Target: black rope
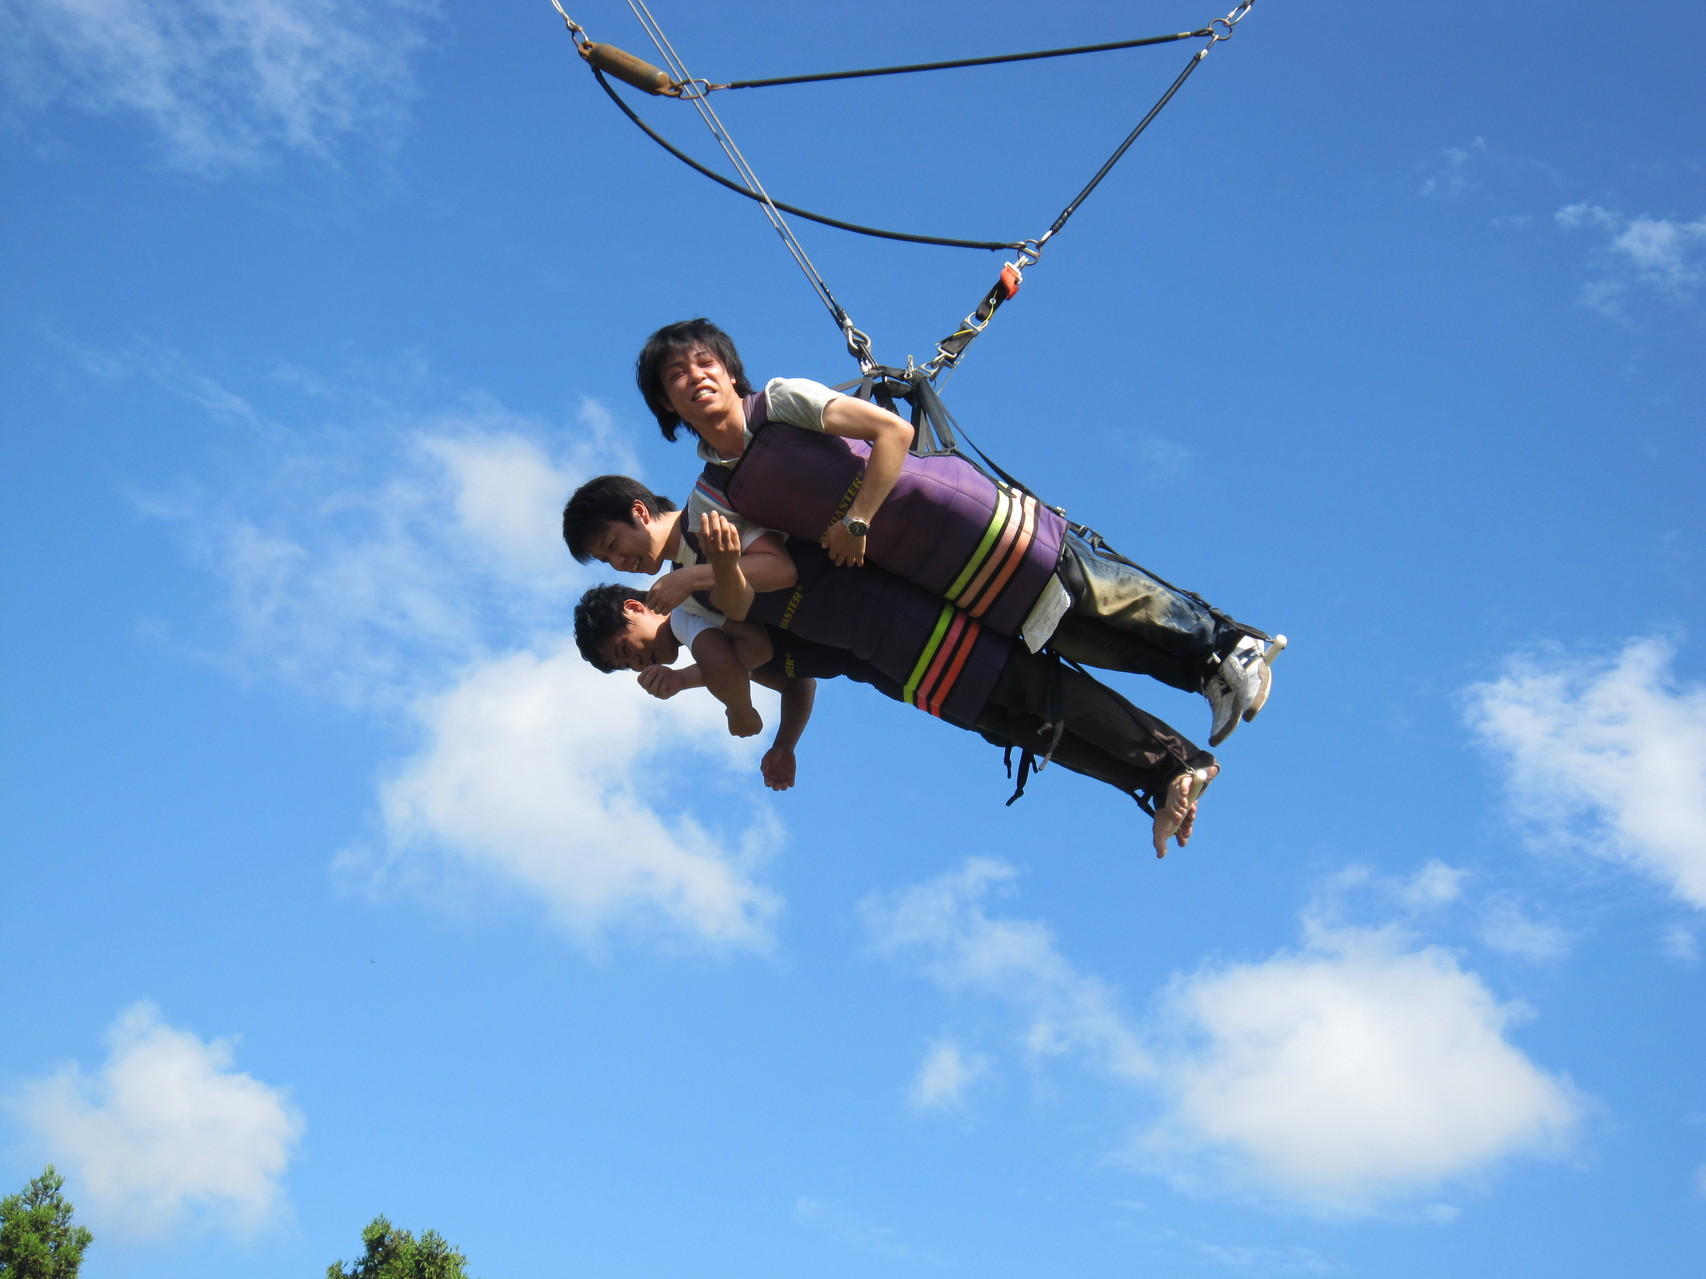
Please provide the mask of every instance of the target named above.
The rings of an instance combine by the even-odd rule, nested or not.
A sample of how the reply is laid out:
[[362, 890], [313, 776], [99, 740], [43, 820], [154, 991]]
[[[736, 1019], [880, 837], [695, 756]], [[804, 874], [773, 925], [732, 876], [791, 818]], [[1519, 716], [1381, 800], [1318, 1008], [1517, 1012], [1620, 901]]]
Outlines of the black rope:
[[1210, 28], [1123, 41], [1031, 52], [867, 69], [737, 81], [707, 86], [713, 90], [753, 88], [932, 71], [1050, 58], [1131, 48], [1205, 37], [1213, 34]]
[[1206, 48], [1192, 57], [1178, 77], [1080, 192], [1063, 210], [1041, 240], [1045, 240], [1061, 229], [1070, 217], [1106, 176], [1171, 99], [1202, 60], [1206, 52]]
[[[1193, 56], [1173, 82], [1039, 239], [1032, 241], [981, 241], [899, 232], [876, 228], [823, 215], [774, 199], [767, 201], [777, 209], [813, 222], [867, 236], [903, 242], [993, 251], [1034, 249], [1056, 234], [1104, 179], [1179, 90], [1205, 56], [1212, 43]], [[917, 71], [1087, 52], [1213, 36], [1212, 27], [1194, 31], [1102, 45], [978, 59], [760, 81], [736, 82], [714, 88], [755, 87], [798, 82]], [[765, 198], [694, 159], [657, 133], [620, 96], [597, 67], [588, 65], [601, 87], [624, 114], [651, 139], [680, 161], [727, 189], [761, 204]]]
[[[922, 244], [994, 251], [1017, 250], [1024, 246], [1019, 242], [978, 241], [904, 233], [870, 227], [814, 213], [794, 205], [771, 199], [774, 208], [813, 222], [872, 237]], [[602, 88], [623, 113], [648, 136], [671, 154], [701, 174], [734, 192], [759, 203], [765, 203], [764, 197], [702, 164], [676, 147], [660, 135], [633, 111], [597, 68], [591, 70]]]

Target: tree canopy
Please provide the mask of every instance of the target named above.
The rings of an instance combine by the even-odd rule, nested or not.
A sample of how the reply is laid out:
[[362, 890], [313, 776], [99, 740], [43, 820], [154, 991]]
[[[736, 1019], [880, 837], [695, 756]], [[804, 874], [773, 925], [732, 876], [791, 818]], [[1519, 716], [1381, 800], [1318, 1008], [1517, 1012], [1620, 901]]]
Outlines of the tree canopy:
[[328, 1268], [327, 1279], [470, 1279], [466, 1267], [466, 1258], [435, 1231], [427, 1230], [418, 1239], [409, 1231], [393, 1227], [385, 1216], [379, 1214], [363, 1231], [364, 1255], [347, 1270], [341, 1261]]
[[32, 1180], [22, 1192], [0, 1199], [0, 1279], [76, 1279], [84, 1251], [93, 1238], [89, 1229], [72, 1224], [73, 1206], [62, 1197], [63, 1179], [50, 1163], [41, 1175]]

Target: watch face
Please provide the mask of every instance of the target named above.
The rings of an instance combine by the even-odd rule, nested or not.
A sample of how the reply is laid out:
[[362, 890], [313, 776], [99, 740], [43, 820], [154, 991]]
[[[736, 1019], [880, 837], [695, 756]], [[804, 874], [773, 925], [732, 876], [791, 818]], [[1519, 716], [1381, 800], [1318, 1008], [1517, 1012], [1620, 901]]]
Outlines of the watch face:
[[843, 521], [850, 534], [856, 537], [863, 537], [867, 535], [869, 526], [865, 521], [849, 518]]

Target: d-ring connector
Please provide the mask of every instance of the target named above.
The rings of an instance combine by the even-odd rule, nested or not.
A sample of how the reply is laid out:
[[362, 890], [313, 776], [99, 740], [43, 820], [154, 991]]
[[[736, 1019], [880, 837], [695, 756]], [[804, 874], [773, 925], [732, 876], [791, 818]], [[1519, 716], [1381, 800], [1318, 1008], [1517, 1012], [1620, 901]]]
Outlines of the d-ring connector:
[[1234, 33], [1234, 19], [1227, 17], [1218, 17], [1210, 20], [1208, 27], [1212, 42], [1217, 42], [1231, 38]]

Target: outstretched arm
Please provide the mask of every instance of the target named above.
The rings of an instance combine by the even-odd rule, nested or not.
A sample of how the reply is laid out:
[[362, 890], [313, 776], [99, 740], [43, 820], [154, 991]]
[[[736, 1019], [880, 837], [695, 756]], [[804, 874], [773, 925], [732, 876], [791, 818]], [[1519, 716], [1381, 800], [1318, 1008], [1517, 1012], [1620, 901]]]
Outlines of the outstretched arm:
[[[848, 396], [837, 396], [824, 407], [822, 423], [826, 433], [868, 441], [871, 447], [863, 482], [846, 516], [870, 524], [896, 483], [914, 434], [913, 427], [901, 418], [869, 402]], [[864, 562], [865, 538], [854, 538], [840, 521], [828, 527], [823, 539], [833, 561], [841, 565], [858, 565]]]
[[763, 758], [761, 769], [766, 785], [778, 792], [794, 786], [797, 767], [795, 749], [809, 721], [815, 701], [816, 680], [809, 677], [792, 678], [765, 674], [756, 674], [753, 678], [766, 686], [778, 690], [781, 695], [780, 718], [774, 742]]

